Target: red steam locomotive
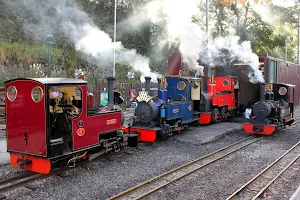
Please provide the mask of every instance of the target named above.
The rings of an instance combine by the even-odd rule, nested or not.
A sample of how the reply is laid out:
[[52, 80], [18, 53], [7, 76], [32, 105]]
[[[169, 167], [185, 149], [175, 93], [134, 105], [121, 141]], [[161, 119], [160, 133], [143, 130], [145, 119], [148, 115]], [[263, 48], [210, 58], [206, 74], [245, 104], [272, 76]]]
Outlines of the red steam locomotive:
[[87, 82], [82, 80], [67, 78], [41, 78], [23, 79], [12, 79], [5, 83], [6, 95], [6, 112], [7, 120], [6, 124], [8, 152], [10, 153], [10, 162], [13, 167], [48, 175], [53, 168], [67, 165], [70, 167], [75, 166], [76, 161], [89, 159], [90, 160], [104, 153], [111, 151], [118, 152], [127, 141], [129, 146], [133, 146], [137, 145], [137, 137], [133, 135], [124, 134], [122, 130], [122, 125], [125, 118], [121, 110], [114, 109], [113, 92], [113, 88], [114, 78], [108, 78], [109, 106], [102, 107], [93, 105], [93, 96], [87, 94]]
[[207, 83], [207, 92], [201, 92], [200, 109], [200, 119], [199, 123], [203, 125], [204, 124], [209, 124], [215, 122], [222, 121], [226, 121], [230, 115], [231, 116], [232, 112], [238, 111], [239, 103], [239, 86], [237, 78], [228, 76], [222, 77], [214, 77], [208, 78]]

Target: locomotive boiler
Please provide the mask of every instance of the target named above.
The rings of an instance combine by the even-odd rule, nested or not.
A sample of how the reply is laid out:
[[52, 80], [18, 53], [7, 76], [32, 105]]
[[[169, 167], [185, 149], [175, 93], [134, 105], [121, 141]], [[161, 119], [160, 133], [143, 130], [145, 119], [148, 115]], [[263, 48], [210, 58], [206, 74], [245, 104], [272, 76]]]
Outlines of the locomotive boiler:
[[265, 92], [265, 83], [261, 83], [260, 88], [260, 101], [256, 102], [253, 106], [252, 112], [253, 120], [249, 123], [244, 123], [243, 128], [247, 133], [251, 134], [255, 134], [270, 135], [276, 131], [286, 127], [287, 125], [291, 125], [294, 121], [294, 85], [286, 84], [268, 84], [269, 88]]

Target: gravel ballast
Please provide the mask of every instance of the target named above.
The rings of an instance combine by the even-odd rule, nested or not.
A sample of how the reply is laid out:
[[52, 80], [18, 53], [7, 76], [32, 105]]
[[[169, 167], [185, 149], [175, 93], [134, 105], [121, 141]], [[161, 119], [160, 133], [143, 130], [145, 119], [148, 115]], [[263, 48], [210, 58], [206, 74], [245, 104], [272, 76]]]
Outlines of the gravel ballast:
[[[197, 127], [166, 139], [158, 141], [152, 144], [142, 144], [137, 148], [131, 149], [127, 149], [117, 154], [111, 154], [103, 156], [84, 168], [77, 168], [75, 172], [64, 178], [57, 176], [53, 176], [45, 180], [36, 182], [30, 185], [36, 189], [19, 188], [7, 194], [8, 199], [106, 199], [116, 194], [147, 180], [190, 161], [200, 157], [247, 137], [249, 136], [242, 131], [233, 132], [215, 142], [211, 143], [203, 144], [195, 142], [195, 137], [191, 137], [191, 140], [182, 139], [189, 134], [194, 135], [197, 133], [201, 134], [202, 127]], [[290, 128], [281, 133], [277, 133], [261, 140], [228, 157], [217, 162], [212, 167], [208, 167], [169, 186], [152, 196], [151, 199], [224, 199], [249, 180], [296, 143], [300, 139], [299, 134], [299, 125]], [[299, 177], [293, 175], [295, 170], [286, 173], [287, 177], [293, 177], [291, 181], [285, 183], [283, 193], [275, 189], [276, 199], [288, 199], [292, 194], [300, 183]], [[8, 165], [4, 165], [0, 167], [0, 178], [8, 177], [20, 172], [20, 170], [13, 169]], [[228, 123], [228, 126], [237, 125]]]

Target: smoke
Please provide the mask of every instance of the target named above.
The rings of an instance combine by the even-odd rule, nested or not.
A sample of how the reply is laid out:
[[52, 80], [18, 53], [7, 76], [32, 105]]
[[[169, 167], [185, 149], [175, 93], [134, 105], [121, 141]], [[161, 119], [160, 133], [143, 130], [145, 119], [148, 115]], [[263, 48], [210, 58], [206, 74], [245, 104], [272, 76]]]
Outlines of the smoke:
[[[199, 58], [201, 40], [203, 39], [203, 35], [200, 27], [193, 23], [191, 17], [198, 13], [198, 1], [194, 0], [183, 1], [181, 0], [155, 0], [150, 2], [141, 8], [139, 12], [135, 13], [127, 19], [123, 20], [119, 25], [122, 29], [122, 32], [127, 32], [131, 30], [137, 30], [142, 26], [149, 21], [156, 25], [165, 26], [165, 29], [162, 36], [156, 32], [160, 30], [155, 30], [155, 27], [152, 27], [152, 34], [155, 35], [156, 39], [159, 40], [159, 49], [161, 50], [166, 45], [178, 45], [180, 51], [182, 55], [183, 61], [191, 69], [198, 70], [203, 75], [203, 66], [200, 66], [198, 62]], [[157, 51], [158, 49], [154, 50]]]
[[165, 16], [164, 20], [166, 21], [166, 37], [161, 41], [161, 45], [169, 44], [179, 44], [179, 49], [183, 59], [183, 63], [186, 63], [190, 69], [194, 69], [199, 71], [202, 76], [203, 72], [203, 67], [198, 64], [200, 50], [203, 37], [203, 33], [199, 26], [193, 23], [192, 22], [192, 16], [198, 14], [199, 10], [197, 7], [199, 1], [193, 0], [186, 1], [178, 0], [164, 0], [160, 1], [154, 1], [147, 5], [148, 15], [153, 23], [161, 23], [159, 19], [162, 19], [161, 16]]
[[[218, 37], [214, 39], [210, 38], [208, 41], [208, 45], [207, 49], [203, 48], [200, 54], [201, 56], [201, 61], [210, 66], [225, 66], [232, 63], [232, 62], [237, 61], [246, 63], [253, 69], [249, 72], [248, 77], [250, 82], [255, 83], [264, 82], [264, 79], [262, 73], [258, 68], [259, 64], [259, 60], [257, 55], [252, 52], [251, 45], [250, 41], [245, 41], [239, 44], [239, 37], [235, 36], [228, 36], [226, 37]], [[223, 59], [225, 56], [226, 60]]]
[[58, 37], [62, 37], [66, 38], [74, 44], [77, 51], [93, 57], [92, 61], [103, 69], [108, 69], [112, 72], [113, 60], [113, 45], [115, 45], [116, 51], [116, 63], [124, 64], [132, 66], [134, 70], [138, 70], [144, 75], [150, 75], [149, 59], [137, 53], [136, 50], [131, 50], [127, 49], [121, 44], [114, 44], [109, 35], [96, 26], [91, 18], [84, 11], [80, 9], [75, 0], [55, 0], [47, 1], [25, 0], [20, 0], [16, 1], [5, 1], [16, 13], [14, 14], [21, 16], [25, 21], [24, 29], [26, 33], [41, 41], [46, 34], [51, 33]]
[[274, 24], [280, 20], [280, 15], [274, 15], [274, 10], [273, 13], [269, 6], [265, 5], [263, 1], [263, 3], [252, 3], [250, 0], [250, 2], [255, 13], [259, 15], [262, 21], [266, 22], [268, 25], [272, 26], [276, 25]]
[[[252, 51], [250, 41], [239, 43], [239, 37], [235, 36], [219, 37], [215, 38], [209, 37], [207, 38], [205, 34], [198, 25], [192, 22], [192, 17], [199, 14], [199, 1], [193, 0], [184, 1], [180, 0], [154, 0], [146, 5], [140, 12], [131, 17], [131, 21], [124, 21], [123, 25], [127, 24], [132, 27], [136, 28], [149, 20], [153, 23], [159, 25], [166, 24], [164, 35], [159, 35], [156, 37], [161, 38], [160, 43], [161, 46], [175, 44], [179, 44], [179, 49], [182, 55], [183, 61], [191, 69], [195, 69], [200, 71], [200, 75], [203, 75], [203, 67], [199, 65], [198, 60], [199, 60], [204, 64], [211, 66], [228, 66], [229, 62], [238, 61], [248, 63], [252, 70], [248, 73], [249, 80], [253, 83], [264, 82], [263, 76], [260, 70], [258, 69], [259, 63], [258, 57]], [[134, 20], [136, 15], [140, 20]], [[225, 56], [227, 60], [222, 59]]]

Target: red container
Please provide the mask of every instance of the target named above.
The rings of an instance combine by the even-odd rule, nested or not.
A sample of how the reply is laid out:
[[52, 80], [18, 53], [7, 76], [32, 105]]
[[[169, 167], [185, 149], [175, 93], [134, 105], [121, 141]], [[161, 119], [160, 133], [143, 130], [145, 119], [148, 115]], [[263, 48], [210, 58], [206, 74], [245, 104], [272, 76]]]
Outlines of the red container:
[[300, 105], [300, 90], [299, 92], [300, 84], [300, 65], [298, 64], [292, 63], [272, 57], [268, 56], [260, 56], [260, 61], [264, 63], [264, 67], [265, 79], [267, 83], [280, 83], [291, 84], [295, 85], [294, 102], [295, 106], [296, 106]]
[[179, 75], [179, 73], [181, 69], [182, 58], [180, 53], [172, 53], [169, 55], [168, 62], [168, 75], [172, 75], [175, 76]]

